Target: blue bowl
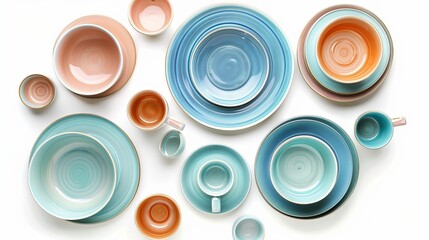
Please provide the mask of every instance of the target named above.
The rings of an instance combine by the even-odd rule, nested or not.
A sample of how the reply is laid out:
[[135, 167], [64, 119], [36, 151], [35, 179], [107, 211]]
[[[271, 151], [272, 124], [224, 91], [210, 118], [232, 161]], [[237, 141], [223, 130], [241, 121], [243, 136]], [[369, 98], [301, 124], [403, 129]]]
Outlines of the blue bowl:
[[[381, 24], [374, 18], [368, 14], [362, 11], [354, 9], [339, 9], [330, 12], [325, 15], [316, 22], [310, 30], [305, 41], [304, 49], [305, 57], [307, 61], [307, 65], [314, 78], [324, 87], [333, 92], [340, 94], [355, 94], [366, 90], [375, 84], [381, 77], [384, 73], [388, 65], [391, 53], [391, 48], [388, 35]], [[374, 72], [365, 80], [351, 84], [340, 83], [330, 78], [323, 70], [319, 64], [317, 58], [317, 42], [320, 35], [323, 31], [325, 27], [335, 20], [344, 17], [349, 16], [361, 18], [374, 26], [378, 33], [381, 39], [383, 48], [382, 51], [382, 57], [378, 66]]]
[[[221, 130], [237, 130], [247, 128], [259, 123], [267, 118], [277, 110], [285, 98], [291, 85], [293, 73], [293, 62], [291, 49], [281, 30], [269, 19], [260, 13], [250, 9], [239, 6], [223, 5], [202, 11], [184, 23], [174, 36], [167, 53], [166, 62], [166, 76], [168, 85], [175, 100], [182, 109], [194, 120], [208, 127]], [[194, 85], [190, 72], [191, 59], [193, 50], [206, 35], [215, 29], [223, 27], [229, 27], [238, 28], [253, 35], [256, 39], [260, 40], [267, 53], [269, 61], [269, 71], [266, 83], [258, 95], [246, 104], [234, 107], [225, 107], [214, 104], [203, 97]]]
[[191, 56], [190, 65], [190, 70], [191, 78], [196, 89], [206, 100], [218, 105], [226, 107], [233, 107], [246, 104], [257, 96], [265, 85], [268, 76], [269, 68], [269, 61], [267, 52], [261, 41], [251, 33], [239, 27], [222, 27], [205, 34], [203, 38], [195, 46]]
[[[345, 131], [340, 127], [331, 121], [323, 118], [310, 116], [294, 118], [283, 123], [270, 132], [260, 146], [255, 162], [255, 176], [259, 190], [267, 202], [274, 208], [282, 213], [293, 217], [302, 218], [313, 218], [322, 216], [333, 211], [343, 204], [351, 194], [357, 182], [359, 165], [357, 152], [353, 143]], [[270, 177], [270, 162], [275, 151], [284, 141], [290, 138], [302, 135], [312, 136], [323, 140], [333, 151], [338, 163], [338, 176], [335, 185], [329, 194], [322, 200], [312, 204], [296, 204], [284, 198], [275, 190]]]
[[69, 220], [75, 220], [87, 218], [95, 214], [105, 207], [110, 200], [114, 192], [116, 184], [116, 172], [115, 165], [109, 152], [99, 141], [88, 135], [80, 133], [62, 133], [46, 140], [34, 153], [29, 166], [29, 172], [28, 176], [29, 186], [32, 194], [37, 203], [47, 212], [52, 215], [59, 218]]
[[337, 162], [335, 155], [331, 148], [323, 141], [317, 138], [310, 136], [302, 135], [287, 139], [276, 149], [271, 161], [270, 174], [273, 185], [277, 192], [289, 201], [298, 204], [311, 204], [319, 201], [325, 198], [331, 191], [335, 185], [337, 178], [338, 169]]
[[238, 218], [234, 223], [232, 232], [233, 238], [235, 240], [260, 240], [264, 239], [265, 234], [264, 231], [264, 227], [261, 221], [256, 218], [249, 216], [245, 216]]

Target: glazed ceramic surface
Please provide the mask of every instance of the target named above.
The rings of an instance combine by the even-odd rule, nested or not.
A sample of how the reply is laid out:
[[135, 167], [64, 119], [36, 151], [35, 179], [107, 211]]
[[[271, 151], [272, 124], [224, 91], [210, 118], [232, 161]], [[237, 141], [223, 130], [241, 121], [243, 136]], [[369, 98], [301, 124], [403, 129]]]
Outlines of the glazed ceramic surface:
[[363, 81], [371, 75], [376, 69], [381, 60], [382, 52], [382, 45], [381, 40], [377, 31], [370, 23], [360, 18], [346, 16], [333, 21], [327, 25], [317, 40], [317, 59], [320, 66], [325, 73], [333, 80], [342, 83], [350, 84]]
[[[377, 90], [387, 77], [391, 67], [393, 59], [393, 44], [388, 30], [381, 20], [374, 14], [366, 9], [353, 5], [337, 5], [332, 7], [325, 9], [315, 15], [308, 23], [304, 29], [300, 37], [297, 50], [297, 60], [300, 71], [302, 76], [306, 82], [316, 93], [325, 98], [337, 102], [354, 102], [365, 98], [371, 95]], [[330, 12], [338, 10], [352, 10], [352, 9], [363, 12], [367, 14], [377, 21], [382, 27], [384, 31], [388, 38], [390, 49], [389, 51], [390, 55], [387, 65], [386, 69], [382, 75], [372, 86], [365, 90], [358, 93], [346, 95], [342, 95], [331, 91], [321, 85], [314, 77], [308, 68], [305, 55], [305, 42], [308, 34], [314, 23], [316, 23], [321, 17]]]
[[[389, 62], [390, 54], [391, 56], [390, 49], [389, 36], [378, 21], [368, 13], [355, 9], [346, 9], [341, 9], [335, 10], [326, 14], [315, 23], [308, 33], [304, 51], [307, 62], [307, 66], [314, 77], [321, 85], [336, 93], [343, 94], [352, 94], [364, 91], [372, 86], [378, 81], [385, 71]], [[345, 84], [334, 80], [325, 73], [319, 64], [317, 58], [317, 42], [327, 25], [344, 17], [352, 17], [361, 19], [368, 22], [370, 24], [375, 28], [381, 40], [382, 56], [379, 63], [373, 73], [364, 80], [355, 83]]]
[[[359, 165], [357, 152], [353, 143], [344, 130], [334, 123], [326, 119], [310, 116], [305, 116], [289, 120], [283, 123], [270, 132], [264, 140], [259, 148], [255, 162], [255, 174], [258, 187], [262, 195], [271, 206], [282, 213], [293, 217], [302, 218], [313, 218], [325, 215], [333, 211], [343, 204], [351, 194], [357, 182]], [[322, 200], [312, 204], [298, 204], [291, 202], [284, 198], [275, 190], [270, 177], [270, 162], [276, 149], [286, 140], [293, 137], [302, 135], [311, 136], [323, 140], [333, 151], [337, 160], [338, 166], [338, 176], [335, 185], [329, 194]]]
[[83, 219], [92, 216], [101, 210], [110, 200], [114, 192], [116, 183], [116, 172], [115, 165], [107, 149], [97, 140], [91, 136], [79, 133], [61, 133], [48, 139], [39, 146], [34, 153], [29, 166], [28, 179], [31, 192], [34, 198], [37, 202], [45, 211], [54, 216], [62, 219], [73, 220]]
[[131, 121], [133, 125], [143, 130], [154, 130], [159, 128], [165, 124], [165, 123], [179, 130], [183, 130], [186, 125], [170, 117], [168, 113], [169, 111], [168, 105], [166, 101], [162, 95], [157, 92], [150, 90], [143, 90], [134, 95], [128, 103], [127, 112], [129, 120]]
[[139, 158], [132, 142], [122, 129], [112, 122], [106, 119], [96, 115], [84, 114], [74, 114], [58, 119], [47, 127], [40, 135], [34, 144], [31, 153], [32, 158], [36, 149], [47, 139], [55, 135], [67, 132], [82, 132], [95, 138], [103, 144], [108, 150], [114, 162], [118, 176], [114, 193], [111, 199], [105, 207], [96, 214], [88, 218], [77, 221], [83, 223], [94, 223], [106, 221], [113, 218], [124, 211], [134, 197], [139, 184], [140, 174], [140, 169]]
[[38, 74], [33, 74], [26, 77], [21, 83], [19, 89], [19, 95], [22, 102], [28, 107], [34, 109], [41, 109], [51, 104], [55, 97], [56, 91], [55, 87], [53, 83], [50, 79], [45, 76]]
[[231, 168], [234, 180], [231, 189], [221, 197], [221, 211], [215, 214], [227, 213], [235, 209], [242, 204], [249, 192], [251, 184], [251, 177], [248, 166], [243, 158], [237, 152], [230, 148], [222, 145], [208, 145], [197, 150], [190, 155], [183, 166], [181, 176], [181, 183], [182, 191], [185, 197], [190, 204], [197, 209], [203, 212], [212, 213], [212, 196], [209, 195], [203, 192], [198, 184], [198, 178], [200, 169], [208, 162], [215, 160], [223, 161]]
[[171, 130], [165, 134], [160, 144], [159, 149], [161, 153], [164, 157], [171, 158], [177, 157], [182, 154], [185, 148], [186, 144], [185, 138], [181, 132], [176, 130]]
[[384, 113], [371, 111], [373, 112], [367, 112], [358, 117], [356, 121], [355, 128], [355, 134], [356, 138], [361, 145], [367, 148], [372, 149], [378, 149], [383, 147], [387, 145], [391, 140], [393, 136], [395, 126], [406, 125], [406, 118], [398, 118], [392, 119]]
[[151, 35], [155, 35], [159, 34], [165, 30], [170, 24], [172, 20], [173, 16], [173, 12], [171, 4], [168, 0], [133, 0], [129, 8], [128, 18], [131, 24], [135, 30], [143, 34]]
[[136, 224], [139, 230], [147, 237], [151, 239], [165, 239], [169, 237], [174, 234], [177, 230], [180, 224], [181, 216], [179, 208], [177, 203], [173, 199], [168, 196], [164, 195], [154, 195], [147, 198], [141, 202], [136, 211], [135, 218]]
[[234, 240], [260, 240], [264, 239], [264, 227], [261, 221], [253, 217], [248, 216], [244, 216], [237, 219], [234, 223], [232, 232]]
[[[223, 5], [202, 11], [184, 23], [175, 35], [169, 47], [166, 60], [166, 68], [167, 82], [174, 98], [178, 104], [191, 118], [208, 127], [221, 130], [234, 130], [243, 129], [257, 124], [273, 114], [283, 101], [287, 94], [292, 81], [293, 71], [293, 64], [291, 48], [283, 34], [277, 26], [265, 16], [253, 10], [238, 6]], [[269, 71], [267, 80], [261, 92], [251, 101], [246, 104], [235, 107], [222, 107], [207, 101], [194, 86], [189, 69], [192, 54], [192, 50], [208, 33], [225, 27], [242, 29], [259, 39], [267, 52], [269, 61]]]
[[114, 35], [121, 47], [122, 52], [123, 56], [123, 71], [117, 82], [111, 87], [107, 90], [102, 93], [96, 95], [90, 96], [85, 96], [92, 98], [99, 98], [108, 96], [118, 91], [128, 82], [132, 75], [136, 62], [136, 50], [134, 42], [130, 34], [125, 27], [115, 20], [111, 18], [105, 16], [99, 15], [89, 15], [77, 19], [66, 26], [63, 31], [59, 34], [59, 38], [69, 29], [79, 25], [86, 24], [92, 24], [97, 25], [104, 28]]
[[240, 28], [226, 27], [214, 30], [206, 34], [195, 47], [192, 53], [190, 61], [190, 70], [191, 78], [196, 89], [206, 100], [218, 105], [228, 107], [240, 106], [247, 103], [256, 97], [264, 87], [269, 73], [269, 61], [267, 53], [261, 41], [250, 33]]
[[337, 178], [338, 167], [335, 155], [331, 148], [323, 141], [311, 136], [302, 135], [290, 138], [283, 142], [276, 150], [271, 161], [270, 176], [274, 187], [279, 194], [289, 201], [298, 204], [311, 204], [319, 201], [325, 198], [331, 191], [335, 185]]
[[123, 54], [119, 43], [115, 36], [106, 29], [100, 26], [93, 24], [82, 24], [70, 28], [60, 36], [54, 47], [54, 69], [57, 76], [63, 85], [71, 91], [80, 95], [96, 95], [105, 92], [115, 84], [119, 79], [123, 72]]

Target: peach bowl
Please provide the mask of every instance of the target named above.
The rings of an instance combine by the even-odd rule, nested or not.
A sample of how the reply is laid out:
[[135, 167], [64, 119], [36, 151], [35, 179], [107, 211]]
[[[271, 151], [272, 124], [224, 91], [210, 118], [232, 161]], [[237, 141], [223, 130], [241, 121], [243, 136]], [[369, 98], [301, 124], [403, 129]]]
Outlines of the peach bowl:
[[317, 41], [317, 60], [322, 70], [328, 76], [335, 81], [346, 84], [351, 84], [363, 81], [376, 71], [382, 57], [382, 41], [375, 27], [371, 24], [363, 19], [355, 17], [342, 17], [331, 22], [323, 31], [320, 35]]
[[55, 87], [53, 83], [50, 79], [45, 76], [38, 74], [33, 74], [26, 77], [21, 83], [19, 89], [19, 95], [21, 100], [23, 104], [30, 108], [35, 109], [41, 109], [46, 107], [52, 103], [55, 97], [56, 92]]
[[122, 49], [116, 37], [108, 30], [100, 26], [93, 24], [80, 24], [69, 29], [60, 36], [54, 47], [54, 70], [59, 79], [64, 86], [71, 91], [82, 96], [91, 96], [103, 93], [112, 87], [120, 78], [123, 72], [124, 64]]
[[130, 4], [128, 16], [130, 24], [132, 25], [135, 30], [143, 34], [150, 35], [155, 35], [159, 34], [165, 30], [170, 24], [172, 20], [173, 16], [173, 12], [171, 4], [168, 0], [133, 0], [131, 4]]

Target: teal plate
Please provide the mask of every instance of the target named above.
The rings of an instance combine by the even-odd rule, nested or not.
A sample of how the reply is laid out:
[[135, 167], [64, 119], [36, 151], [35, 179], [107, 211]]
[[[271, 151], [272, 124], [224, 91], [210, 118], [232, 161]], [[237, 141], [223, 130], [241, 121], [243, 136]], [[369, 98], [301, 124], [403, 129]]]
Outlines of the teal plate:
[[[192, 206], [201, 211], [212, 214], [222, 214], [232, 211], [242, 204], [250, 191], [251, 181], [251, 175], [248, 167], [241, 155], [231, 148], [221, 145], [208, 145], [197, 150], [189, 156], [182, 168], [181, 181], [182, 192], [187, 200]], [[214, 159], [223, 160], [231, 167], [235, 179], [232, 187], [230, 191], [224, 195], [220, 197], [222, 202], [222, 208], [220, 213], [213, 213], [211, 207], [212, 197], [204, 193], [198, 186], [197, 179], [199, 169], [207, 162]]]
[[66, 132], [81, 132], [89, 135], [100, 141], [108, 150], [114, 160], [117, 173], [117, 181], [114, 193], [108, 204], [98, 213], [90, 217], [74, 221], [81, 223], [96, 223], [109, 220], [120, 214], [130, 203], [134, 197], [139, 184], [140, 174], [140, 166], [138, 154], [132, 142], [123, 130], [119, 128], [116, 124], [100, 116], [88, 114], [74, 114], [58, 119], [47, 127], [40, 135], [34, 144], [31, 152], [30, 159], [31, 159], [36, 149], [47, 139], [55, 135]]

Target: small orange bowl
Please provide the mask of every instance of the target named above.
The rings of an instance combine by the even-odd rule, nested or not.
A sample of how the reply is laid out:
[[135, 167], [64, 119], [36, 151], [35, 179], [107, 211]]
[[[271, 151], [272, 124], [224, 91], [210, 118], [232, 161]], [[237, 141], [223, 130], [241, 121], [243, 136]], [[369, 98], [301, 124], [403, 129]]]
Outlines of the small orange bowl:
[[147, 237], [151, 239], [165, 239], [169, 237], [174, 234], [177, 230], [180, 224], [180, 220], [181, 216], [179, 208], [177, 204], [173, 199], [166, 195], [159, 194], [151, 196], [142, 201], [137, 209], [135, 216], [136, 225], [141, 232]]
[[330, 23], [323, 31], [320, 35], [317, 42], [317, 59], [320, 66], [326, 75], [335, 81], [347, 84], [357, 83], [363, 81], [375, 72], [381, 60], [382, 54], [382, 43], [379, 35], [376, 29], [369, 23], [362, 19], [354, 17], [342, 17]]

